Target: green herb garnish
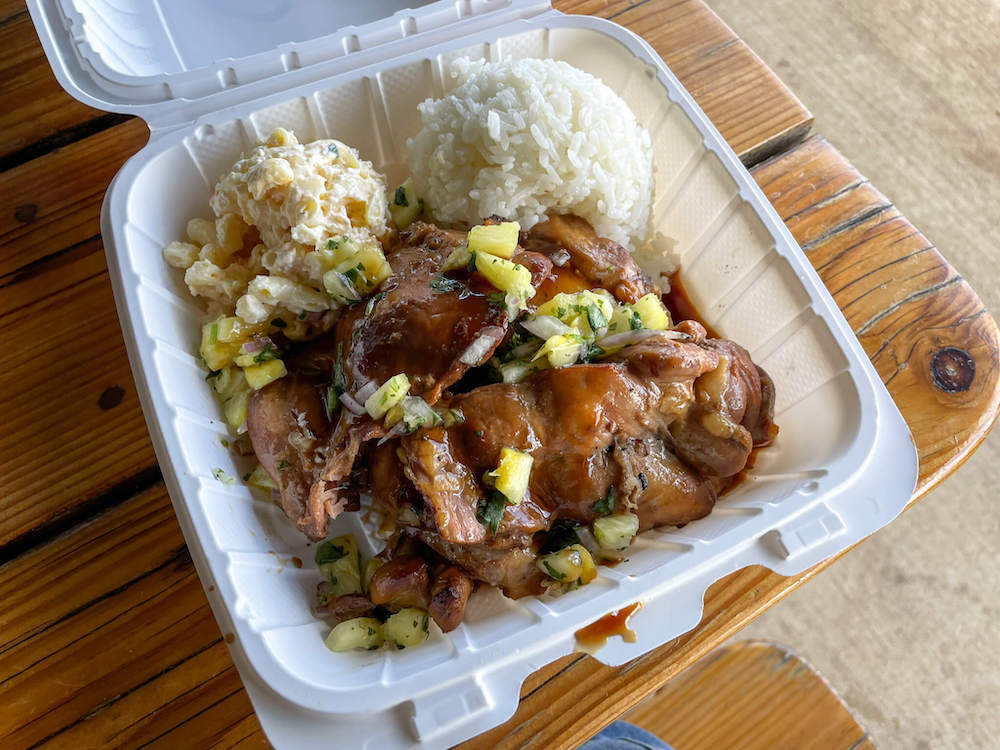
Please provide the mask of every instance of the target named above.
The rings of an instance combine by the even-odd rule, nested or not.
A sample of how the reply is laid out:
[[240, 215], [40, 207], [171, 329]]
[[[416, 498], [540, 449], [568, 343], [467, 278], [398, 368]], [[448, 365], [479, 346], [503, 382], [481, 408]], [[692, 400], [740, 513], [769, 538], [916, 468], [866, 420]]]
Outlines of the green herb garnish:
[[491, 531], [492, 534], [496, 534], [504, 511], [507, 505], [506, 497], [498, 491], [494, 491], [489, 498], [484, 498], [479, 501], [477, 508], [477, 520]]
[[399, 206], [405, 207], [409, 205], [406, 196], [406, 192], [404, 186], [400, 186], [396, 188], [394, 196], [394, 205]]
[[551, 527], [544, 543], [539, 550], [540, 554], [549, 554], [581, 542], [580, 541], [576, 530], [579, 524], [569, 519], [559, 519]]
[[328, 152], [333, 154], [334, 156], [339, 158], [339, 149], [336, 143], [330, 143], [327, 148]]
[[371, 314], [376, 303], [381, 299], [386, 296], [387, 292], [386, 291], [382, 291], [370, 297], [366, 305], [365, 310], [365, 315], [367, 316]]
[[342, 547], [334, 544], [330, 541], [326, 541], [319, 545], [316, 550], [314, 559], [317, 565], [321, 565], [334, 562], [341, 559], [347, 555], [347, 551]]
[[608, 325], [608, 321], [600, 307], [594, 303], [586, 307], [587, 318], [591, 328], [595, 331]]
[[607, 495], [604, 498], [597, 501], [591, 506], [590, 511], [597, 516], [606, 516], [611, 515], [614, 511], [614, 499], [615, 495], [613, 485], [609, 487]]
[[462, 283], [454, 279], [451, 279], [443, 275], [437, 275], [430, 282], [430, 286], [436, 293], [445, 293], [454, 291], [459, 289], [462, 287]]
[[546, 569], [547, 573], [553, 578], [560, 581], [565, 579], [565, 574], [560, 572], [556, 570], [550, 565], [548, 561], [543, 561], [543, 564]]
[[276, 318], [270, 321], [271, 326], [281, 329], [286, 328], [287, 324], [282, 318]]
[[282, 459], [277, 462], [276, 467], [279, 471], [284, 471], [290, 468], [290, 464], [286, 460]]

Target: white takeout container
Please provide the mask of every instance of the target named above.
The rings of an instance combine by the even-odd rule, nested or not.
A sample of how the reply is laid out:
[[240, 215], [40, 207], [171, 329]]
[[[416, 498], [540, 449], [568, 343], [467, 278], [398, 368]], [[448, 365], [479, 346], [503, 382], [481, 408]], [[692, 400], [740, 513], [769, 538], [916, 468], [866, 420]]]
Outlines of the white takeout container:
[[[641, 38], [605, 20], [557, 13], [545, 2], [518, 0], [442, 0], [404, 11], [400, 2], [188, 0], [155, 3], [102, 0], [27, 0], [43, 46], [60, 82], [77, 99], [101, 109], [140, 115], [152, 129], [149, 144], [126, 163], [106, 192], [101, 229], [126, 344], [156, 453], [187, 543], [221, 629], [237, 636], [230, 649], [266, 733], [275, 747], [439, 747], [454, 744], [505, 721], [517, 707], [519, 688], [526, 675], [574, 649], [574, 630], [635, 601], [645, 604], [633, 618], [637, 643], [611, 640], [595, 657], [609, 665], [623, 664], [697, 625], [708, 585], [730, 572], [755, 563], [789, 576], [832, 556], [891, 521], [906, 504], [916, 481], [917, 461], [907, 428], [852, 332], [802, 252], [733, 152], [659, 57]], [[443, 66], [459, 54], [493, 59], [526, 56], [559, 58], [600, 77], [624, 98], [652, 134], [656, 170], [654, 229], [674, 239], [688, 293], [709, 324], [746, 347], [776, 383], [778, 440], [760, 455], [749, 479], [720, 501], [711, 515], [682, 528], [650, 531], [638, 537], [626, 563], [602, 570], [594, 583], [557, 599], [509, 600], [490, 590], [476, 592], [462, 626], [446, 636], [434, 628], [426, 645], [398, 652], [331, 653], [322, 642], [328, 628], [310, 614], [317, 573], [310, 546], [273, 504], [254, 499], [243, 485], [227, 486], [212, 477], [216, 467], [236, 477], [243, 470], [219, 441], [228, 434], [195, 356], [201, 315], [178, 273], [162, 261], [161, 248], [182, 235], [188, 217], [211, 216], [207, 202], [216, 180], [236, 158], [278, 125], [294, 130], [302, 141], [333, 136], [355, 146], [394, 182], [406, 175], [406, 139], [418, 130], [417, 102], [444, 91]], [[367, 555], [375, 552], [358, 514], [344, 514], [330, 533], [356, 532]]]

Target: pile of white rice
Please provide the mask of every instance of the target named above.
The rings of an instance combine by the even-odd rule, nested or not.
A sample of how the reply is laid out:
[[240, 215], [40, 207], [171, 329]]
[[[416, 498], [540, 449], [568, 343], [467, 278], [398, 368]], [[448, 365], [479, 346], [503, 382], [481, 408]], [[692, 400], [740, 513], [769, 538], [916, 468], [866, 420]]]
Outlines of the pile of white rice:
[[423, 129], [409, 142], [413, 175], [417, 189], [439, 222], [474, 224], [491, 215], [518, 221], [525, 230], [542, 220], [546, 213], [574, 213], [588, 220], [600, 235], [635, 248], [647, 238], [653, 187], [651, 139], [622, 99], [597, 78], [560, 61], [532, 59], [494, 62], [461, 58], [452, 62], [449, 73], [455, 87], [441, 99], [424, 101], [419, 106]]

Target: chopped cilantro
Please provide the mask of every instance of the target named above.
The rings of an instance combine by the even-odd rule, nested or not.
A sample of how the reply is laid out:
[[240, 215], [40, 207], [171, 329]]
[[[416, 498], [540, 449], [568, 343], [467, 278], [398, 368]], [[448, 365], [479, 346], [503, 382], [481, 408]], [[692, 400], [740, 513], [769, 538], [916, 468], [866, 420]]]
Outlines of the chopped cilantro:
[[548, 561], [543, 561], [543, 564], [548, 574], [553, 578], [557, 580], [565, 580], [565, 574], [558, 571], [551, 566]]
[[477, 508], [477, 520], [491, 531], [492, 534], [496, 534], [504, 511], [507, 505], [506, 497], [498, 491], [494, 491], [489, 498], [484, 498], [479, 501]]
[[471, 273], [476, 271], [476, 254], [471, 252], [467, 266], [467, 271]]
[[474, 433], [478, 438], [483, 438], [485, 433], [484, 434], [484, 430], [479, 429], [481, 430], [475, 430]]
[[382, 291], [370, 297], [366, 305], [365, 310], [365, 315], [367, 316], [371, 314], [374, 308], [375, 304], [387, 294], [388, 292]]
[[328, 152], [333, 154], [335, 157], [339, 158], [339, 151], [338, 147], [336, 143], [330, 143], [327, 148]]
[[272, 320], [271, 319], [270, 324], [274, 327], [281, 329], [286, 328], [287, 324], [282, 318], [276, 318]]
[[430, 282], [430, 286], [436, 293], [447, 293], [462, 288], [462, 283], [454, 279], [451, 279], [443, 275], [436, 275]]
[[332, 385], [338, 397], [346, 391], [346, 378], [343, 363], [343, 341], [337, 343], [337, 353], [334, 365], [333, 378]]
[[220, 442], [223, 447], [228, 449], [230, 444], [228, 440], [224, 438], [220, 438]]
[[596, 304], [592, 304], [587, 306], [586, 310], [588, 322], [594, 331], [607, 326], [608, 321], [600, 307]]
[[641, 330], [643, 327], [641, 318], [637, 312], [631, 310], [629, 318], [629, 323], [631, 330]]
[[314, 559], [317, 565], [321, 565], [334, 562], [346, 556], [347, 552], [344, 548], [334, 544], [330, 541], [326, 541], [319, 545], [316, 550]]
[[304, 311], [299, 313], [297, 317], [298, 317], [299, 320], [304, 320], [306, 317], [306, 312]]
[[218, 337], [219, 327], [218, 323], [213, 323], [210, 332], [210, 343], [213, 344], [217, 343]]
[[495, 292], [487, 294], [488, 303], [492, 306], [503, 309], [506, 309], [506, 294], [502, 292]]
[[565, 307], [560, 306], [559, 308], [558, 306], [556, 313], [556, 317], [561, 318], [565, 317], [567, 310]]
[[540, 554], [549, 554], [560, 550], [564, 548], [580, 542], [576, 529], [579, 524], [569, 519], [559, 519], [551, 527], [544, 543], [539, 550]]
[[252, 472], [247, 472], [249, 473], [244, 474], [242, 478], [243, 482], [248, 482], [252, 475]]
[[327, 248], [331, 250], [339, 249], [338, 248], [341, 240], [330, 238], [327, 243]]
[[605, 353], [603, 348], [596, 344], [591, 344], [588, 348], [585, 356], [585, 360], [589, 361], [604, 355]]
[[406, 192], [404, 186], [399, 186], [396, 190], [394, 196], [394, 205], [404, 207], [409, 205], [406, 196]]
[[207, 381], [216, 377], [221, 373], [221, 370], [212, 370], [205, 376], [205, 380]]
[[279, 471], [284, 471], [290, 468], [290, 464], [286, 460], [282, 459], [277, 462], [276, 467]]
[[343, 276], [355, 286], [358, 282], [364, 280], [363, 274], [364, 268], [360, 264], [358, 267], [352, 268], [344, 272]]
[[264, 362], [274, 360], [279, 358], [280, 352], [275, 347], [269, 346], [254, 356], [254, 361], [256, 364], [260, 364]]
[[598, 516], [606, 516], [611, 515], [614, 511], [614, 485], [609, 487], [607, 495], [604, 498], [597, 501], [591, 506], [590, 511]]

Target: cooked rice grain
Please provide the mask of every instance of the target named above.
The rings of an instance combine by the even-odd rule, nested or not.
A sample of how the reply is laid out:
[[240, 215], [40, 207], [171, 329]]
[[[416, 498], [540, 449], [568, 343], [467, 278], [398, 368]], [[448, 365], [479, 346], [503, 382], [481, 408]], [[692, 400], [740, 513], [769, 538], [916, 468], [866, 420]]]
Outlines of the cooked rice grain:
[[599, 234], [635, 248], [647, 238], [653, 183], [650, 137], [621, 98], [597, 78], [561, 61], [530, 59], [489, 62], [462, 58], [452, 61], [449, 73], [456, 86], [441, 99], [425, 101], [418, 106], [423, 129], [409, 141], [412, 171], [417, 188], [438, 222], [474, 224], [491, 215], [518, 221], [524, 231], [543, 219], [546, 213], [574, 213], [588, 220]]

